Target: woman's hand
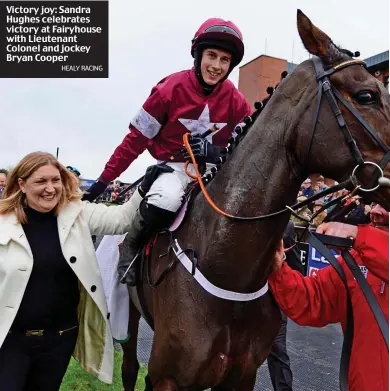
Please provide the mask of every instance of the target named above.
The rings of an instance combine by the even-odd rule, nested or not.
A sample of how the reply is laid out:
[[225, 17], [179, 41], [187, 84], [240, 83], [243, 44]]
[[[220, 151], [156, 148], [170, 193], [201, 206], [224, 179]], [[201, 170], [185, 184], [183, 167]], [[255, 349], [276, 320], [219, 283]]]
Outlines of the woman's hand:
[[274, 272], [281, 268], [285, 259], [286, 259], [286, 256], [284, 252], [283, 240], [281, 239], [276, 249], [275, 256], [274, 254], [274, 259], [273, 263], [272, 272]]
[[317, 233], [340, 237], [342, 238], [346, 238], [355, 239], [357, 235], [358, 231], [358, 227], [353, 225], [346, 224], [338, 222], [327, 222], [329, 223], [324, 223], [318, 226], [316, 231]]

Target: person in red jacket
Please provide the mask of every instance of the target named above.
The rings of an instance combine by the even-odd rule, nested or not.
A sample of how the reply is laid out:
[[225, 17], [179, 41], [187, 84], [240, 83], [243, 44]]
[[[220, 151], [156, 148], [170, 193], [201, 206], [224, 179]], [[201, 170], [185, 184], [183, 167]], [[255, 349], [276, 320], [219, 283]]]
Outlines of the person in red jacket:
[[[343, 331], [345, 331], [347, 309], [346, 304], [346, 290], [340, 278], [334, 269], [330, 266], [318, 271], [316, 276], [304, 277], [299, 273], [290, 269], [283, 259], [283, 249], [281, 245], [275, 256], [274, 270], [269, 279], [269, 284], [273, 294], [282, 311], [290, 318], [300, 325], [318, 327], [323, 327], [331, 323], [341, 323]], [[345, 262], [340, 258], [339, 260], [346, 274], [353, 308], [354, 338], [350, 362], [349, 375], [349, 391], [389, 391], [389, 358], [387, 349], [379, 328], [362, 292]], [[354, 226], [336, 222], [324, 223], [317, 228], [317, 232], [335, 236], [354, 239], [352, 254], [366, 278], [387, 320], [389, 312], [389, 214], [380, 205], [376, 205], [371, 212], [371, 219], [373, 224]]]
[[[108, 161], [100, 177], [84, 195], [84, 199], [92, 201], [103, 192], [108, 183], [118, 177], [146, 148], [158, 162], [169, 161], [168, 165], [158, 165], [149, 167], [140, 188], [130, 200], [134, 205], [133, 229], [128, 233], [121, 248], [118, 271], [122, 281], [134, 286], [135, 280], [135, 269], [126, 272], [138, 249], [140, 239], [148, 236], [152, 231], [168, 226], [181, 206], [185, 189], [191, 180], [185, 173], [184, 162], [189, 159], [188, 153], [183, 150], [183, 134], [191, 132], [190, 144], [198, 163], [204, 167], [209, 163], [214, 163], [220, 153], [220, 149], [228, 144], [228, 140], [234, 133], [235, 126], [251, 113], [250, 106], [244, 97], [227, 78], [230, 73], [242, 60], [244, 53], [244, 46], [241, 32], [234, 23], [213, 17], [202, 24], [192, 40], [191, 53], [194, 59], [194, 68], [169, 75], [162, 80], [153, 88], [149, 97], [132, 120], [129, 127], [130, 131]], [[205, 138], [199, 137], [210, 129], [214, 132]], [[192, 164], [188, 170], [194, 174]]]

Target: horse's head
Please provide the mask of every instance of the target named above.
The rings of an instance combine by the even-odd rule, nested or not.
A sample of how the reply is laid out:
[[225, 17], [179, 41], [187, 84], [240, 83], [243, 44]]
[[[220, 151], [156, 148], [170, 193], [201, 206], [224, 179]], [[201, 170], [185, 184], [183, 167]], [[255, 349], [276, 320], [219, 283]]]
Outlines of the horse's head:
[[[355, 174], [363, 188], [377, 188], [380, 171], [378, 167], [370, 163], [364, 165], [363, 162], [371, 162], [381, 166], [386, 177], [390, 178], [390, 163], [387, 164], [390, 152], [385, 156], [389, 150], [390, 140], [390, 97], [384, 86], [367, 71], [363, 62], [352, 58], [352, 52], [338, 48], [327, 35], [315, 26], [299, 9], [297, 19], [299, 33], [304, 45], [309, 52], [319, 58], [316, 71], [311, 60], [301, 64], [291, 77], [299, 80], [291, 85], [302, 85], [302, 77], [311, 87], [311, 101], [301, 118], [297, 127], [299, 131], [294, 134], [297, 150], [296, 157], [301, 167], [311, 167], [305, 174], [319, 172], [338, 181], [344, 180], [351, 175], [355, 167], [360, 166], [355, 170]], [[378, 187], [375, 191], [360, 193], [369, 200], [376, 201], [390, 210], [390, 189]], [[317, 110], [318, 90], [323, 89], [321, 104]], [[328, 81], [331, 93], [326, 93], [323, 83]], [[332, 95], [337, 103], [333, 108], [328, 95]], [[342, 116], [336, 115], [339, 107]], [[347, 125], [343, 127], [343, 118]], [[318, 118], [313, 125], [317, 113]]]

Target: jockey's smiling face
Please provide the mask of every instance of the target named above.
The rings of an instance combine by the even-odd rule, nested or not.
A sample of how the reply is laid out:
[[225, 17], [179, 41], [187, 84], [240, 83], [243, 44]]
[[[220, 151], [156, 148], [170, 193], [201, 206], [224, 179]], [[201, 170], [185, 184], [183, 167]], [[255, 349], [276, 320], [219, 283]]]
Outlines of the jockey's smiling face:
[[201, 65], [201, 73], [204, 81], [209, 85], [216, 85], [219, 81], [225, 77], [229, 70], [230, 65], [232, 56], [229, 52], [219, 49], [215, 48], [208, 48], [203, 51]]

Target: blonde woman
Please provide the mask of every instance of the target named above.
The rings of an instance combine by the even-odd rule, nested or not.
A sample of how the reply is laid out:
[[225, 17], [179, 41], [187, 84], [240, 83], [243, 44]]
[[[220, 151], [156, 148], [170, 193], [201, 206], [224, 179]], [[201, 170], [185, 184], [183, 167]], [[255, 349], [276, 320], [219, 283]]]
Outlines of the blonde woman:
[[34, 152], [23, 158], [9, 174], [3, 200], [0, 202], [0, 388], [9, 391], [58, 391], [72, 353], [84, 369], [106, 383], [112, 383], [113, 365], [113, 352], [112, 337], [108, 321], [109, 317], [91, 235], [110, 235], [123, 234], [129, 230], [134, 206], [132, 200], [122, 206], [109, 207], [80, 200], [77, 178], [48, 153]]

